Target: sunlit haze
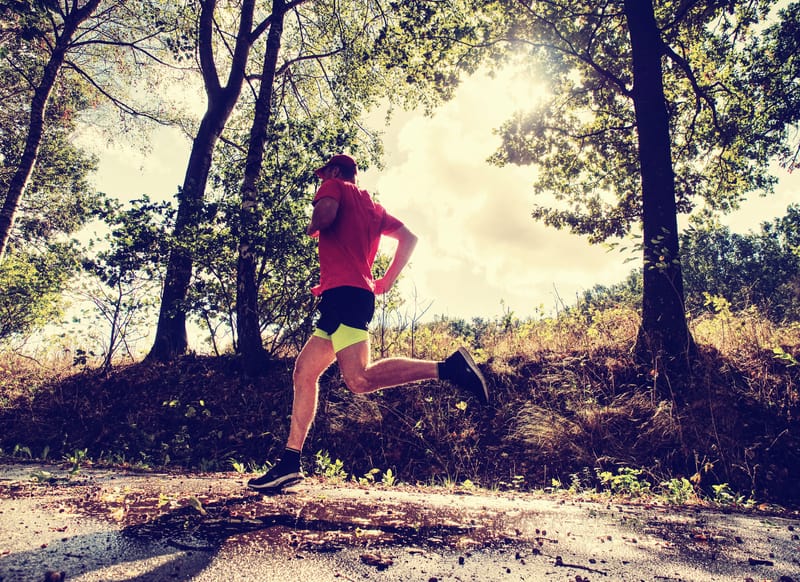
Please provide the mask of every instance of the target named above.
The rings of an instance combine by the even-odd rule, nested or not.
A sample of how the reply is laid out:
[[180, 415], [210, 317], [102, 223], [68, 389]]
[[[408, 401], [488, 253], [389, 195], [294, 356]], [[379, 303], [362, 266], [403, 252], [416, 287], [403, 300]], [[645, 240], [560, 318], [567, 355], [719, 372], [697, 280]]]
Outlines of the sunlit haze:
[[[523, 318], [543, 312], [549, 314], [562, 304], [574, 304], [576, 295], [596, 284], [613, 284], [623, 279], [636, 265], [625, 261], [626, 255], [588, 244], [584, 238], [549, 228], [531, 219], [533, 170], [528, 167], [492, 167], [485, 161], [497, 148], [498, 138], [491, 133], [516, 110], [526, 108], [536, 101], [542, 84], [521, 73], [506, 72], [493, 79], [482, 74], [465, 80], [452, 101], [439, 108], [432, 117], [402, 111], [385, 130], [385, 169], [362, 171], [358, 183], [378, 196], [381, 203], [419, 236], [419, 243], [401, 284], [409, 310], [414, 302], [429, 309], [425, 319], [435, 316], [495, 318], [508, 309]], [[177, 131], [160, 129], [153, 134], [152, 152], [146, 156], [134, 151], [97, 146], [101, 164], [95, 180], [98, 189], [123, 200], [147, 193], [153, 198], [172, 198], [184, 176], [190, 144]], [[795, 201], [799, 177], [783, 173], [777, 194], [768, 198], [753, 197], [742, 209], [725, 220], [738, 233], [758, 228], [760, 223], [784, 214], [787, 205]]]

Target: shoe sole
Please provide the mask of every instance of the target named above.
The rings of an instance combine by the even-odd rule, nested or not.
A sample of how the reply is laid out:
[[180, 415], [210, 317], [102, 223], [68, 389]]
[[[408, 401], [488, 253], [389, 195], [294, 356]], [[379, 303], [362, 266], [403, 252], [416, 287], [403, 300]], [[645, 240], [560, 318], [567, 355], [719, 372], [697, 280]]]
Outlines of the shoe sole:
[[477, 366], [469, 352], [463, 346], [458, 348], [457, 352], [463, 357], [467, 365], [480, 381], [483, 392], [483, 403], [489, 403], [489, 393], [486, 381], [483, 375]]
[[292, 474], [262, 485], [255, 485], [249, 482], [248, 482], [247, 487], [255, 491], [263, 493], [277, 493], [286, 488], [301, 482], [305, 479], [302, 475]]

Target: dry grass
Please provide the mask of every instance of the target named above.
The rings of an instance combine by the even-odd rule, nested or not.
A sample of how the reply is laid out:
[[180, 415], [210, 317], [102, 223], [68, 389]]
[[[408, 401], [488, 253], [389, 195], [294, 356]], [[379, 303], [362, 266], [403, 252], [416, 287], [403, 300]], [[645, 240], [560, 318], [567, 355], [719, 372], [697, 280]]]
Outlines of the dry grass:
[[[796, 482], [800, 482], [800, 367], [793, 358], [800, 356], [800, 326], [776, 327], [753, 313], [705, 316], [690, 322], [700, 353], [689, 382], [676, 400], [659, 397], [649, 376], [636, 366], [630, 353], [639, 319], [633, 311], [619, 309], [583, 316], [488, 326], [479, 337], [460, 337], [444, 324], [416, 332], [413, 355], [440, 359], [462, 342], [474, 349], [493, 390], [493, 403], [484, 408], [437, 382], [423, 382], [414, 389], [391, 390], [365, 397], [353, 396], [343, 385], [334, 366], [322, 379], [319, 414], [305, 452], [324, 450], [343, 462], [350, 475], [365, 475], [371, 468], [390, 469], [405, 482], [460, 482], [468, 479], [486, 486], [539, 488], [579, 478], [586, 487], [599, 486], [598, 472], [636, 467], [654, 484], [677, 478], [691, 479], [699, 493], [723, 482], [746, 496], [787, 504], [800, 503]], [[291, 396], [291, 359], [276, 362], [258, 380], [242, 376], [234, 358], [186, 357], [168, 366], [145, 363], [118, 367], [106, 374], [93, 369], [68, 373], [66, 366], [43, 365], [6, 356], [0, 364], [0, 447], [7, 454], [22, 450], [59, 459], [81, 449], [96, 461], [212, 469], [229, 468], [230, 458], [253, 466], [275, 457], [286, 437]], [[392, 337], [394, 354], [410, 355], [410, 337]]]

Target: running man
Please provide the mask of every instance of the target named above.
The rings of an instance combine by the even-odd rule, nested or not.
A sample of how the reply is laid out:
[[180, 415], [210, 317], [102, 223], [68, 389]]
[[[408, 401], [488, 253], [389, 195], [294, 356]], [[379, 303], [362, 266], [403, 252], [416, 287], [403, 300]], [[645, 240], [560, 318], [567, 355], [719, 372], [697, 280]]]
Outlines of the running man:
[[[266, 474], [248, 481], [249, 488], [266, 493], [275, 493], [302, 480], [301, 452], [317, 409], [319, 376], [336, 360], [348, 389], [357, 394], [365, 394], [400, 385], [428, 379], [439, 379], [451, 382], [484, 403], [490, 400], [486, 381], [468, 352], [462, 347], [443, 361], [388, 358], [371, 363], [368, 328], [374, 312], [375, 296], [387, 292], [408, 263], [418, 238], [399, 220], [374, 201], [366, 190], [359, 189], [356, 184], [357, 165], [353, 157], [338, 153], [314, 173], [322, 180], [313, 202], [313, 210], [306, 234], [317, 238], [321, 281], [311, 291], [321, 298], [318, 308], [320, 315], [316, 330], [296, 358], [293, 376], [294, 393], [290, 429], [285, 451], [279, 460]], [[372, 267], [382, 235], [397, 240], [396, 251], [384, 276], [373, 280]]]

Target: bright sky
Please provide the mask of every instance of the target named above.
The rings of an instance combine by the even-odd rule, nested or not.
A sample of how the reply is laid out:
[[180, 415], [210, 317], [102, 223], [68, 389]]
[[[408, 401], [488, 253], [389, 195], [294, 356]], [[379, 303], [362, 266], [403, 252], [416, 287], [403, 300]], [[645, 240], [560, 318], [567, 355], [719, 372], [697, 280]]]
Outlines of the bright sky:
[[[358, 183], [379, 196], [381, 204], [407, 224], [420, 240], [411, 263], [404, 274], [403, 290], [410, 305], [414, 289], [421, 307], [432, 303], [426, 318], [437, 316], [494, 318], [509, 309], [522, 318], [544, 311], [548, 315], [563, 303], [573, 304], [577, 295], [597, 284], [613, 284], [623, 279], [636, 265], [618, 252], [587, 244], [586, 239], [546, 227], [531, 218], [533, 169], [513, 166], [498, 169], [485, 162], [499, 144], [492, 132], [517, 109], [528, 107], [536, 98], [539, 84], [521, 74], [508, 72], [494, 79], [478, 76], [465, 80], [454, 98], [429, 118], [417, 113], [400, 113], [385, 133], [385, 171], [363, 171]], [[145, 156], [129, 150], [104, 150], [96, 180], [97, 188], [122, 199], [149, 193], [153, 198], [173, 196], [182, 181], [188, 158], [189, 144], [175, 131], [158, 130], [154, 136], [151, 155]], [[738, 233], [758, 228], [761, 222], [784, 214], [788, 204], [796, 201], [800, 185], [798, 175], [783, 174], [776, 196], [750, 199], [740, 211], [725, 220]]]

